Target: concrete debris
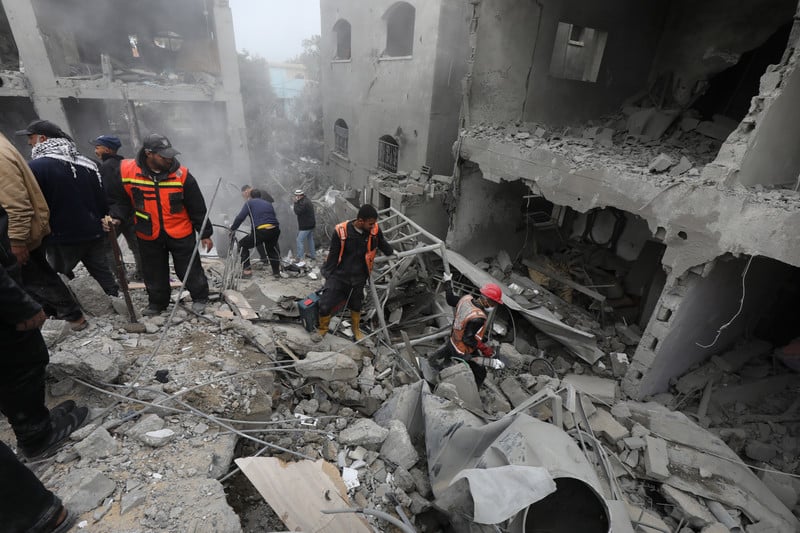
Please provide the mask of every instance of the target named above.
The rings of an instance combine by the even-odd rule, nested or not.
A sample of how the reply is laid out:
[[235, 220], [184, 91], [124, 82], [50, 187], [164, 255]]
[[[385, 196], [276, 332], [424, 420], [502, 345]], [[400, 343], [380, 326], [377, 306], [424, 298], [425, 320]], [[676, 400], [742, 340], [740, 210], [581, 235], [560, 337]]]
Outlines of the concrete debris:
[[51, 349], [67, 337], [70, 333], [70, 325], [67, 321], [55, 319], [49, 319], [44, 322], [40, 331], [48, 348]]
[[389, 434], [390, 430], [380, 426], [370, 419], [361, 419], [350, 425], [339, 433], [339, 443], [346, 445], [373, 447], [382, 444]]
[[593, 432], [601, 436], [612, 444], [617, 442], [630, 435], [629, 431], [612, 416], [606, 409], [598, 408], [596, 412], [588, 420], [589, 424]]
[[380, 451], [381, 456], [386, 460], [403, 468], [410, 469], [416, 464], [419, 459], [418, 454], [412, 442], [407, 429], [403, 423], [399, 421], [394, 420], [389, 423], [389, 432], [382, 444]]
[[117, 454], [121, 447], [120, 443], [110, 435], [108, 431], [102, 427], [97, 429], [83, 440], [75, 445], [75, 449], [83, 459], [90, 460], [102, 459], [111, 457]]
[[482, 403], [474, 377], [468, 366], [461, 364], [456, 364], [442, 370], [439, 375], [442, 385], [449, 385], [455, 388], [457, 398], [469, 407], [478, 410], [482, 408]]
[[122, 495], [120, 506], [120, 514], [123, 515], [145, 503], [147, 496], [147, 492], [144, 490], [136, 490]]
[[114, 312], [110, 296], [105, 293], [97, 281], [92, 276], [78, 276], [73, 279], [68, 281], [68, 285], [83, 310], [93, 316], [100, 316], [107, 315]]
[[62, 488], [57, 491], [65, 506], [75, 513], [82, 514], [96, 508], [109, 496], [116, 490], [116, 484], [99, 470], [92, 468], [75, 468], [67, 475], [62, 484]]
[[665, 480], [670, 476], [669, 465], [669, 459], [666, 442], [662, 439], [650, 436], [645, 436], [646, 445], [644, 453], [644, 463], [647, 475], [657, 480]]
[[57, 374], [80, 377], [91, 381], [103, 383], [114, 383], [121, 373], [120, 361], [111, 354], [98, 353], [93, 350], [85, 350], [79, 353], [70, 352], [63, 350], [51, 353], [48, 371]]
[[665, 484], [661, 486], [661, 492], [667, 501], [673, 504], [675, 507], [672, 514], [676, 519], [681, 520], [696, 528], [701, 528], [717, 522], [715, 518], [705, 505], [691, 495]]
[[141, 438], [142, 442], [154, 448], [162, 447], [172, 441], [176, 437], [176, 433], [172, 430], [168, 428], [146, 432]]
[[619, 394], [617, 382], [611, 379], [601, 378], [596, 376], [569, 374], [562, 379], [562, 384], [565, 385], [569, 384], [588, 396], [592, 399], [609, 406], [615, 404]]
[[312, 352], [307, 353], [305, 358], [297, 362], [295, 366], [298, 373], [307, 378], [311, 377], [318, 378], [328, 381], [346, 381], [358, 377], [358, 364], [351, 358], [344, 354], [333, 352]]

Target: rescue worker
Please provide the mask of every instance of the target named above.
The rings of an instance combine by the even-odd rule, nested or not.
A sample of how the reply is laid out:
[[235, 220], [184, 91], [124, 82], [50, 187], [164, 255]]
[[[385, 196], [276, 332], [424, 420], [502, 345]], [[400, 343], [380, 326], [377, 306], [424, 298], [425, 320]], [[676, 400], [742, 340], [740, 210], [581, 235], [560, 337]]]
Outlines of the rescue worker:
[[269, 261], [275, 278], [280, 278], [280, 254], [278, 244], [280, 233], [280, 227], [272, 204], [262, 198], [261, 190], [251, 188], [248, 192], [248, 198], [241, 210], [234, 220], [230, 230], [234, 233], [246, 218], [250, 216], [251, 224], [251, 233], [247, 236], [240, 239], [239, 244], [241, 252], [242, 276], [247, 279], [252, 276], [250, 257], [250, 250], [255, 247], [261, 257], [261, 261], [265, 264]]
[[319, 327], [317, 333], [312, 335], [312, 340], [319, 342], [328, 331], [332, 312], [346, 303], [351, 311], [352, 327], [355, 339], [360, 341], [364, 336], [360, 329], [360, 321], [364, 287], [370, 275], [378, 248], [386, 255], [393, 255], [394, 251], [383, 235], [377, 224], [378, 212], [372, 205], [366, 204], [359, 209], [355, 220], [342, 222], [336, 225], [328, 256], [320, 270], [327, 279], [319, 303]]
[[133, 217], [142, 263], [142, 272], [148, 295], [149, 305], [142, 313], [147, 316], [157, 315], [166, 309], [170, 302], [169, 257], [171, 253], [176, 274], [183, 280], [192, 297], [192, 310], [197, 313], [203, 313], [209, 297], [208, 281], [200, 263], [200, 256], [196, 254], [193, 263], [188, 265], [197, 243], [195, 233], [200, 233], [201, 244], [209, 252], [213, 246], [211, 221], [202, 227], [208, 209], [196, 179], [175, 157], [179, 153], [163, 135], [151, 134], [146, 137], [135, 159], [124, 159], [120, 165], [120, 174], [123, 190], [115, 195], [111, 208], [114, 225], [119, 225], [121, 221]]
[[[120, 164], [124, 157], [118, 153], [122, 143], [118, 137], [109, 135], [101, 135], [90, 141], [95, 148], [95, 155], [100, 161], [99, 168], [104, 190], [110, 204], [115, 190], [120, 193], [122, 186], [119, 172]], [[136, 279], [141, 279], [141, 261], [132, 219], [122, 222], [118, 229], [125, 240], [134, 257], [136, 271]], [[108, 264], [114, 269], [115, 261], [112, 245], [107, 241], [106, 252]]]
[[466, 361], [473, 373], [476, 383], [480, 387], [485, 379], [487, 372], [485, 367], [503, 368], [504, 364], [498, 359], [486, 360], [476, 356], [478, 352], [485, 358], [494, 358], [494, 349], [484, 342], [488, 317], [497, 305], [502, 305], [502, 291], [499, 286], [493, 283], [487, 283], [480, 288], [480, 296], [476, 298], [469, 294], [459, 297], [452, 290], [452, 274], [444, 273], [447, 305], [455, 307], [454, 318], [451, 335], [445, 344], [430, 356], [430, 364], [437, 368], [441, 368], [450, 361], [457, 360]]

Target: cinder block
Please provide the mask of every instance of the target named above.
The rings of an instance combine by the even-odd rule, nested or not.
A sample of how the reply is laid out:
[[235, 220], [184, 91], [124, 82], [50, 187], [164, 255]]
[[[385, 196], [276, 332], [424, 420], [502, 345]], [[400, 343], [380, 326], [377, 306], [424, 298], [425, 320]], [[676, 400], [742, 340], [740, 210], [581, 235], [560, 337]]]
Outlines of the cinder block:
[[668, 468], [669, 462], [666, 441], [652, 436], [646, 436], [645, 439], [647, 444], [644, 455], [644, 461], [646, 473], [654, 479], [663, 481], [671, 475]]

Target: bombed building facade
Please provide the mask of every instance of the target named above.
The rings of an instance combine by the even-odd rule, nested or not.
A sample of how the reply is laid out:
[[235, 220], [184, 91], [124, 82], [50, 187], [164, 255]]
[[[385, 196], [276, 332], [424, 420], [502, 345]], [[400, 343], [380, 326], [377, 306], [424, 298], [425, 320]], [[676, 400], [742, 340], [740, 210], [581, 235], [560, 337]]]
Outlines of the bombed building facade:
[[[390, 62], [378, 52], [389, 37], [393, 3], [358, 11], [354, 2], [322, 1], [324, 54], [331, 62], [324, 69], [327, 159], [353, 187], [384, 208], [391, 204], [391, 179], [380, 176], [366, 184], [363, 176], [370, 171], [400, 173], [401, 204], [409, 194], [423, 197], [426, 215], [448, 213], [447, 245], [477, 263], [502, 251], [540, 274], [557, 270], [587, 290], [580, 296], [595, 322], [591, 330], [600, 345], [623, 324], [632, 329], [631, 364], [623, 386], [636, 399], [665, 391], [671, 379], [744, 338], [762, 338], [779, 347], [797, 337], [791, 302], [800, 288], [800, 248], [795, 228], [798, 218], [798, 106], [794, 92], [798, 87], [796, 1], [758, 2], [733, 8], [720, 1], [698, 7], [681, 1], [650, 3], [618, 1], [600, 6], [582, 1], [513, 3], [486, 0], [468, 2], [466, 13], [446, 3], [416, 8], [413, 56]], [[403, 106], [413, 105], [425, 122], [431, 115], [425, 90], [410, 105], [404, 87], [412, 73], [418, 80], [440, 79], [442, 60], [423, 55], [427, 24], [460, 24], [464, 32], [451, 32], [462, 44], [465, 75], [458, 83], [460, 111], [433, 106], [442, 121], [458, 121], [459, 137], [427, 135], [427, 148], [451, 144], [458, 161], [449, 195], [433, 195], [436, 180], [407, 174], [429, 160], [416, 142], [400, 143], [398, 165], [386, 168], [376, 156], [383, 132], [409, 131], [404, 122], [416, 116]], [[398, 79], [374, 72], [394, 68], [402, 77]], [[451, 85], [459, 70], [446, 67]], [[448, 174], [445, 160], [434, 172]], [[375, 43], [364, 46], [365, 35]]]
[[[38, 117], [56, 122], [76, 139], [80, 148], [91, 154], [87, 140], [107, 132], [123, 139], [123, 153], [131, 154], [142, 135], [156, 131], [169, 136], [176, 147], [185, 149], [183, 158], [188, 165], [202, 166], [211, 173], [224, 172], [246, 177], [249, 173], [249, 161], [231, 14], [227, 0], [180, 0], [175, 2], [69, 1], [35, 0], [31, 2], [6, 0], [0, 17], [0, 45], [2, 49], [0, 115], [6, 136]], [[205, 147], [202, 154], [188, 148], [200, 143]]]

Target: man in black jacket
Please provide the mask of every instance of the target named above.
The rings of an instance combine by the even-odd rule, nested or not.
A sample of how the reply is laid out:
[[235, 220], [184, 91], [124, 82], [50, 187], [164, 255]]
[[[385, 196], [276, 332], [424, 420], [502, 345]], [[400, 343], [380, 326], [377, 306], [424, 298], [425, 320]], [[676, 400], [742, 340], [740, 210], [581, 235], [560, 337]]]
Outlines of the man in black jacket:
[[302, 261], [304, 257], [304, 243], [308, 240], [308, 251], [309, 257], [312, 261], [316, 261], [316, 252], [314, 239], [315, 219], [315, 215], [314, 206], [310, 199], [305, 195], [303, 190], [299, 189], [294, 191], [294, 202], [293, 209], [297, 217], [299, 230], [296, 241], [297, 247], [297, 260]]
[[[114, 196], [122, 192], [122, 185], [119, 173], [120, 163], [124, 158], [118, 152], [122, 143], [118, 137], [109, 135], [101, 135], [90, 141], [95, 148], [95, 156], [101, 161], [99, 169], [106, 197], [110, 204]], [[126, 220], [121, 223], [117, 230], [117, 234], [124, 236], [126, 242], [134, 257], [137, 278], [141, 280], [141, 260], [132, 220]], [[106, 248], [107, 263], [113, 268], [115, 264], [115, 259], [112, 246], [109, 241]]]
[[[39, 329], [46, 319], [42, 307], [31, 298], [20, 285], [19, 267], [8, 238], [8, 217], [4, 209], [0, 206], [0, 342], [3, 348], [0, 358], [0, 410], [8, 419], [16, 436], [20, 451], [27, 459], [34, 460], [48, 455], [85, 421], [89, 410], [85, 407], [78, 407], [70, 400], [49, 411], [45, 405], [45, 368], [49, 360], [47, 350]], [[0, 441], [0, 477], [3, 481], [0, 491], [0, 522], [4, 531], [25, 531], [60, 532], [69, 530], [72, 518], [56, 496], [51, 492], [19, 461], [5, 444]]]
[[360, 340], [364, 337], [359, 328], [364, 288], [370, 274], [378, 248], [386, 255], [393, 255], [394, 251], [377, 225], [378, 212], [372, 205], [366, 204], [359, 209], [356, 220], [342, 222], [336, 226], [329, 253], [320, 271], [326, 278], [324, 290], [319, 302], [320, 319], [318, 333], [312, 336], [312, 340], [319, 341], [328, 331], [332, 313], [346, 303], [351, 311], [352, 327], [355, 339]]

